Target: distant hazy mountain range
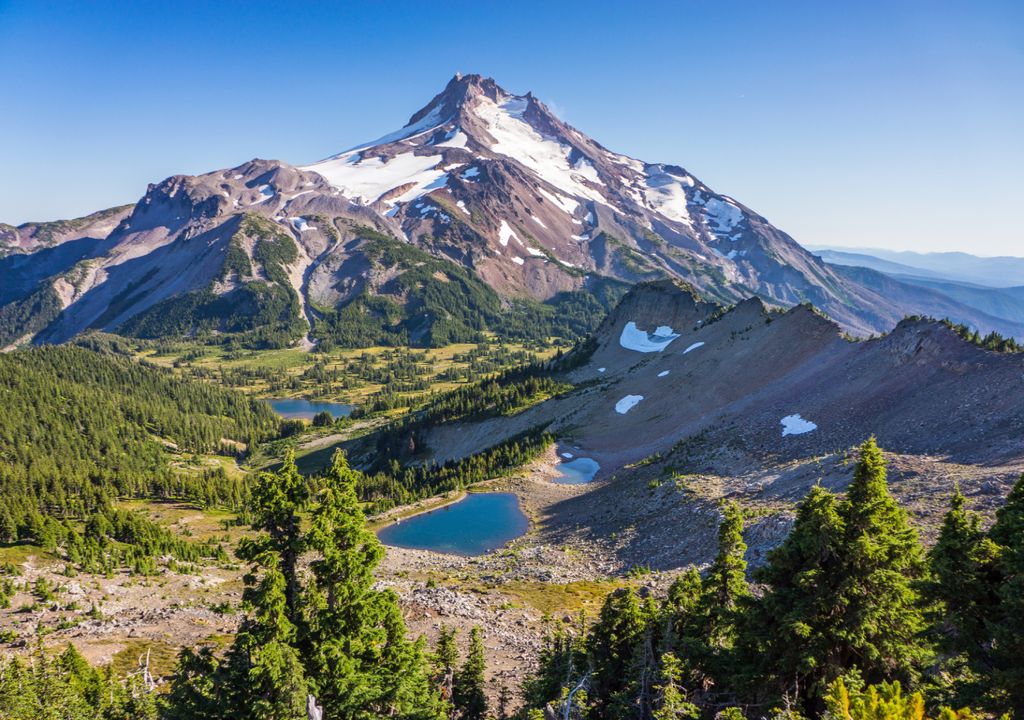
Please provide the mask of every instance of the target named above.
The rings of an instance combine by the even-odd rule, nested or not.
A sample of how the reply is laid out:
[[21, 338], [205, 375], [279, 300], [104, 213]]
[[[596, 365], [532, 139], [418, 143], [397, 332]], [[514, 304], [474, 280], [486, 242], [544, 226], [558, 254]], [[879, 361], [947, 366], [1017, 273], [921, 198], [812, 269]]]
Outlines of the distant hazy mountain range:
[[855, 277], [862, 274], [854, 268], [868, 268], [910, 285], [935, 291], [955, 302], [1015, 324], [1024, 322], [1024, 257], [981, 257], [961, 252], [923, 253], [877, 249], [855, 249], [820, 246], [806, 247], [829, 264], [851, 268], [842, 272]]
[[727, 305], [753, 296], [778, 307], [811, 302], [849, 331], [861, 335], [888, 330], [909, 313], [949, 317], [986, 331], [1024, 337], [1024, 318], [992, 313], [944, 291], [879, 270], [842, 268], [817, 258], [766, 219], [733, 198], [716, 192], [678, 165], [647, 162], [613, 152], [560, 120], [532, 94], [517, 95], [478, 75], [456, 76], [399, 130], [306, 167], [263, 159], [197, 176], [175, 176], [151, 185], [136, 205], [104, 210], [81, 219], [0, 227], [0, 347], [27, 342], [60, 342], [92, 328], [144, 337], [233, 333], [254, 346], [325, 341], [356, 346], [382, 342], [434, 344], [456, 341], [483, 330], [550, 335], [550, 323], [580, 317], [600, 317], [630, 284], [662, 278], [685, 279], [705, 297]]

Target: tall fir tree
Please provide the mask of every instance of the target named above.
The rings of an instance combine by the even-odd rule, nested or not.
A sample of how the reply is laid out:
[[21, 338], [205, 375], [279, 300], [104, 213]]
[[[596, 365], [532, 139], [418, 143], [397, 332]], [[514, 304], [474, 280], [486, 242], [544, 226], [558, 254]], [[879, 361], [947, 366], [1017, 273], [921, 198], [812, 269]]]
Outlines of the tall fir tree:
[[229, 651], [226, 670], [227, 684], [220, 689], [220, 707], [228, 708], [225, 718], [243, 715], [254, 720], [301, 720], [305, 717], [308, 686], [305, 670], [295, 647], [296, 627], [289, 616], [285, 576], [281, 569], [281, 556], [267, 547], [271, 544], [264, 537], [243, 544], [239, 555], [253, 563], [245, 578], [244, 605], [249, 611], [240, 628]]
[[[432, 660], [432, 679], [440, 694], [442, 701], [450, 703], [452, 699], [456, 667], [458, 660], [458, 651], [456, 641], [457, 631], [449, 628], [445, 625], [441, 625]], [[454, 715], [454, 707], [449, 713]]]
[[344, 454], [339, 451], [334, 456], [312, 514], [311, 528], [305, 538], [305, 546], [316, 554], [310, 565], [315, 580], [307, 594], [308, 636], [303, 645], [318, 700], [323, 707], [325, 720], [367, 720], [378, 717], [437, 718], [443, 714], [440, 700], [430, 682], [421, 644], [406, 640], [406, 627], [394, 591], [375, 589], [373, 571], [383, 556], [383, 546], [368, 528], [355, 490], [360, 474], [349, 467]]
[[766, 588], [760, 600], [748, 602], [740, 643], [744, 664], [753, 671], [748, 693], [754, 697], [775, 702], [784, 699], [805, 704], [821, 693], [830, 681], [846, 669], [840, 656], [840, 627], [843, 610], [839, 592], [842, 579], [842, 547], [844, 526], [836, 496], [820, 486], [814, 486], [799, 506], [792, 530], [780, 546], [769, 553], [766, 564], [755, 573], [755, 579]]
[[308, 499], [308, 490], [306, 482], [297, 469], [293, 450], [289, 449], [286, 453], [282, 466], [276, 473], [264, 472], [259, 474], [253, 490], [252, 505], [254, 509], [253, 528], [267, 534], [258, 548], [251, 546], [243, 551], [254, 557], [258, 553], [271, 550], [279, 556], [279, 568], [285, 583], [286, 614], [293, 618], [298, 616], [299, 595], [298, 560], [303, 550], [299, 514]]
[[988, 625], [998, 605], [998, 588], [1000, 580], [999, 547], [981, 530], [981, 516], [966, 509], [966, 501], [957, 485], [951, 500], [950, 508], [943, 520], [937, 541], [929, 553], [931, 577], [927, 585], [930, 608], [931, 631], [942, 654], [943, 676], [953, 678], [956, 687], [950, 689], [949, 699], [960, 704], [980, 700], [981, 677], [991, 662]]
[[484, 688], [486, 667], [482, 633], [477, 625], [470, 630], [469, 646], [466, 658], [455, 679], [453, 697], [459, 720], [485, 720], [488, 715], [488, 703]]
[[699, 708], [694, 703], [689, 702], [686, 690], [682, 683], [684, 674], [684, 665], [672, 652], [661, 655], [660, 664], [652, 715], [653, 720], [686, 720], [698, 718], [700, 714]]
[[997, 704], [1009, 709], [1017, 719], [1024, 717], [1024, 474], [1011, 490], [1003, 507], [997, 512], [996, 521], [990, 531], [990, 537], [999, 547], [999, 565], [1001, 580], [998, 590], [998, 604], [990, 616], [993, 661], [992, 684], [997, 696]]
[[707, 621], [708, 646], [714, 650], [723, 650], [732, 646], [735, 636], [740, 602], [750, 594], [746, 577], [745, 544], [743, 540], [743, 518], [741, 509], [735, 502], [728, 502], [723, 509], [723, 517], [718, 530], [718, 551], [704, 579], [703, 588], [703, 600]]
[[909, 524], [905, 512], [889, 493], [886, 480], [886, 463], [873, 437], [863, 443], [846, 499], [839, 508], [843, 520], [842, 579], [838, 589], [838, 601], [843, 613], [834, 650], [838, 666], [859, 668], [868, 682], [891, 680], [913, 681], [929, 655], [921, 637], [925, 624], [917, 586], [925, 574], [924, 554], [915, 531]]
[[614, 717], [613, 713], [620, 709], [625, 695], [629, 689], [634, 655], [642, 643], [649, 619], [645, 612], [645, 607], [634, 588], [628, 587], [618, 589], [609, 594], [603, 605], [596, 623], [590, 630], [588, 645], [592, 674], [591, 687], [587, 697], [592, 707], [589, 717]]

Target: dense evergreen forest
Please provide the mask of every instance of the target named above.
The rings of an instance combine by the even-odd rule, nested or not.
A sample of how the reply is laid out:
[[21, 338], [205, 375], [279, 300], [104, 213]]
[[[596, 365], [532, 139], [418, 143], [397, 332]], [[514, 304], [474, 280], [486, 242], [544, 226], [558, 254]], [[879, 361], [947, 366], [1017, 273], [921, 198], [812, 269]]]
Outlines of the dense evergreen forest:
[[88, 567], [106, 567], [128, 557], [134, 565], [159, 552], [170, 552], [186, 560], [196, 555], [189, 545], [140, 517], [113, 507], [118, 498], [174, 497], [206, 505], [240, 506], [246, 492], [240, 480], [227, 477], [222, 471], [186, 475], [170, 470], [168, 452], [235, 454], [241, 448], [277, 434], [280, 421], [266, 404], [214, 385], [176, 378], [168, 371], [75, 346], [52, 346], [22, 350], [0, 355], [0, 519], [0, 542], [33, 542], [52, 550], [61, 545], [71, 559]]
[[441, 464], [433, 463], [403, 466], [394, 458], [385, 470], [364, 476], [359, 485], [360, 498], [367, 503], [373, 512], [381, 512], [387, 509], [443, 493], [461, 490], [477, 482], [505, 475], [537, 458], [554, 442], [554, 438], [541, 428], [534, 428], [471, 456]]

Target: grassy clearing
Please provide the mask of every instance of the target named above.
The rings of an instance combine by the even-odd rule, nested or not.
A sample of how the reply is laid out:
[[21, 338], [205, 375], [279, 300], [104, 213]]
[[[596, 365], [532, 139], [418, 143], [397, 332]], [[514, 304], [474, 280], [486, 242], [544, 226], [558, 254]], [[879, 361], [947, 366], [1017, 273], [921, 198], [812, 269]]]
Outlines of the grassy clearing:
[[20, 566], [31, 560], [38, 567], [44, 567], [59, 562], [58, 558], [38, 545], [23, 543], [0, 544], [0, 564], [8, 563]]
[[131, 511], [140, 511], [150, 520], [188, 539], [202, 542], [210, 539], [223, 540], [233, 544], [248, 532], [244, 527], [226, 526], [236, 517], [233, 512], [216, 509], [203, 509], [187, 503], [172, 501], [150, 500], [128, 500], [117, 503], [118, 507]]
[[143, 639], [130, 639], [125, 642], [126, 647], [113, 655], [111, 663], [111, 668], [115, 676], [122, 677], [135, 672], [140, 668], [140, 662], [144, 665], [148, 652], [150, 672], [157, 677], [165, 677], [170, 675], [176, 666], [179, 647], [168, 642]]
[[627, 582], [619, 580], [604, 580], [600, 581], [580, 581], [564, 584], [552, 584], [536, 581], [513, 581], [499, 585], [495, 589], [515, 604], [530, 607], [546, 615], [554, 616], [563, 614], [574, 615], [583, 610], [588, 617], [595, 618], [607, 595], [617, 588], [627, 586]]

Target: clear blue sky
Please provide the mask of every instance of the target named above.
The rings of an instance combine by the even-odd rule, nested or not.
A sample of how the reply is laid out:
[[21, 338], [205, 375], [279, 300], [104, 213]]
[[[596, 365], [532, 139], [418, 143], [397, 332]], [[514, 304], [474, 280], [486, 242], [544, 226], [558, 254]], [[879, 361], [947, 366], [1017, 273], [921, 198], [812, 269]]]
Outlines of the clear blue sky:
[[707, 2], [413, 2], [57, 2], [0, 0], [0, 169], [0, 221], [12, 222], [69, 217], [140, 198], [147, 184], [176, 173], [196, 173], [231, 166], [257, 156], [304, 164], [399, 127], [458, 71], [489, 74], [513, 93], [531, 90], [571, 123], [612, 149], [649, 161], [680, 163], [718, 191], [737, 197], [804, 243], [1024, 255], [1024, 231], [1019, 216], [1024, 203], [1024, 2], [1001, 2]]

